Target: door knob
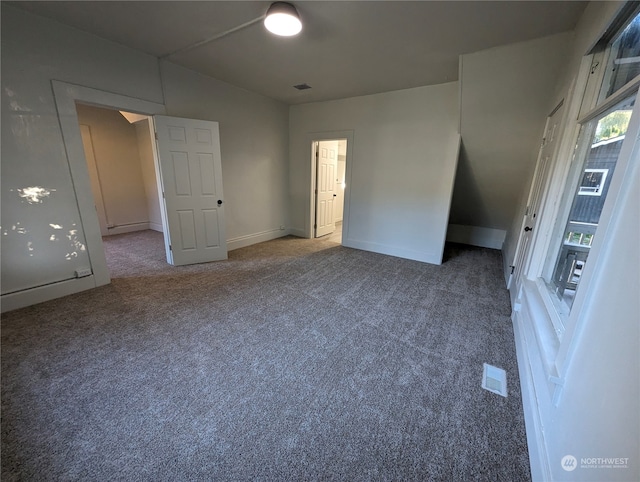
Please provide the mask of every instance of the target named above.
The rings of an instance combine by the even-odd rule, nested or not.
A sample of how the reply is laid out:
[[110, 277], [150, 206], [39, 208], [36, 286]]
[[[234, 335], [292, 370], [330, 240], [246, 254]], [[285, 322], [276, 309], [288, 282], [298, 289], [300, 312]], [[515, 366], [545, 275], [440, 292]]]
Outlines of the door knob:
[[532, 231], [533, 228], [532, 228], [528, 226], [527, 225], [524, 229], [525, 233], [526, 232]]
[[222, 200], [218, 200], [217, 203], [219, 205], [220, 205], [224, 202]]

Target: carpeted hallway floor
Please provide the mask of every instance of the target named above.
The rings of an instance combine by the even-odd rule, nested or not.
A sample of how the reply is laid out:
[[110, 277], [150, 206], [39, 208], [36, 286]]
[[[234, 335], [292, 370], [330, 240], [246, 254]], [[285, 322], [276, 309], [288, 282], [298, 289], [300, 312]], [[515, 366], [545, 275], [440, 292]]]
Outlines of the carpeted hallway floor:
[[[2, 480], [119, 480], [126, 481], [330, 480], [529, 481], [529, 465], [508, 296], [501, 273], [501, 260], [499, 251], [453, 245], [446, 247], [446, 261], [441, 267], [345, 248], [328, 239], [308, 240], [288, 237], [230, 252], [229, 261], [177, 268], [165, 264], [161, 234], [150, 231], [112, 237], [106, 241], [112, 285], [5, 314], [2, 318]], [[507, 370], [509, 398], [501, 397], [480, 388], [483, 361]]]

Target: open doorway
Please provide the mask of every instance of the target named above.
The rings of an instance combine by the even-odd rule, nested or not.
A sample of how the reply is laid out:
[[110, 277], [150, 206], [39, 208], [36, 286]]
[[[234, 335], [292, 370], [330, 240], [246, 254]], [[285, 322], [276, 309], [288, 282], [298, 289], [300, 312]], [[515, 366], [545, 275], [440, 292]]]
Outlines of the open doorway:
[[344, 138], [314, 140], [312, 144], [312, 189], [311, 196], [313, 207], [313, 224], [312, 237], [319, 238], [342, 244], [345, 213], [346, 173], [348, 140]]
[[166, 260], [170, 264], [178, 266], [228, 259], [223, 198], [219, 127], [218, 122], [166, 116], [164, 105], [85, 87], [53, 80], [52, 84], [60, 123], [84, 234], [85, 248], [90, 260], [91, 268], [82, 269], [82, 277], [88, 279], [81, 288], [102, 286], [110, 282], [101, 232], [78, 120], [77, 103], [142, 114], [150, 116], [154, 129], [150, 135], [154, 149], [158, 194], [162, 207], [161, 211]]
[[104, 108], [78, 103], [76, 105], [81, 134], [102, 236], [106, 236], [148, 229], [163, 232], [154, 156], [148, 116], [138, 115], [127, 118], [130, 114]]
[[76, 103], [78, 102], [107, 108], [142, 113], [153, 116], [165, 114], [165, 106], [161, 104], [55, 80], [51, 80], [62, 133], [82, 226], [85, 248], [90, 260], [90, 268], [84, 272], [78, 283], [70, 283], [64, 293], [69, 294], [89, 288], [110, 284], [110, 277], [105, 256], [100, 225], [96, 210], [96, 204], [91, 185], [78, 119]]
[[[76, 110], [97, 214], [110, 276], [120, 277], [125, 273], [131, 274], [145, 269], [143, 265], [152, 260], [155, 264], [164, 260], [164, 230], [162, 216], [162, 207], [159, 194], [162, 190], [158, 183], [151, 119], [147, 116], [76, 102]], [[135, 253], [143, 254], [139, 264], [132, 259]]]

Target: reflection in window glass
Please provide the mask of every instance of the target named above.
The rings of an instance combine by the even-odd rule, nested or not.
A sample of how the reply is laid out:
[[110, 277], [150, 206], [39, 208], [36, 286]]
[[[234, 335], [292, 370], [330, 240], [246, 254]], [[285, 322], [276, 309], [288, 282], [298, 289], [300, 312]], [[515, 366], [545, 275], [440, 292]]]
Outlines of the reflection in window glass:
[[640, 74], [640, 14], [638, 14], [616, 40], [611, 44], [611, 54], [609, 64], [608, 74], [605, 78], [605, 83], [603, 87], [606, 91], [605, 97], [607, 97], [619, 89]]
[[591, 122], [588, 148], [581, 168], [580, 175], [576, 178], [572, 206], [565, 226], [563, 239], [558, 251], [552, 273], [552, 279], [547, 280], [549, 286], [570, 308], [582, 275], [599, 222], [610, 184], [629, 123], [635, 98], [635, 94]]
[[600, 196], [602, 192], [608, 173], [608, 169], [585, 169], [583, 175], [582, 181], [579, 188], [578, 195], [583, 195]]

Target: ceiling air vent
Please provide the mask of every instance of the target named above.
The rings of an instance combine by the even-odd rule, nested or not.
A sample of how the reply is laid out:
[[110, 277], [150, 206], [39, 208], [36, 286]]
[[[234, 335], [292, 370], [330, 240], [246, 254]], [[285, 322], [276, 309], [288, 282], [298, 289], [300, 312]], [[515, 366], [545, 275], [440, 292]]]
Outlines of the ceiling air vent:
[[311, 89], [311, 86], [305, 83], [300, 84], [294, 85], [294, 89], [295, 88], [299, 90], [304, 90]]

